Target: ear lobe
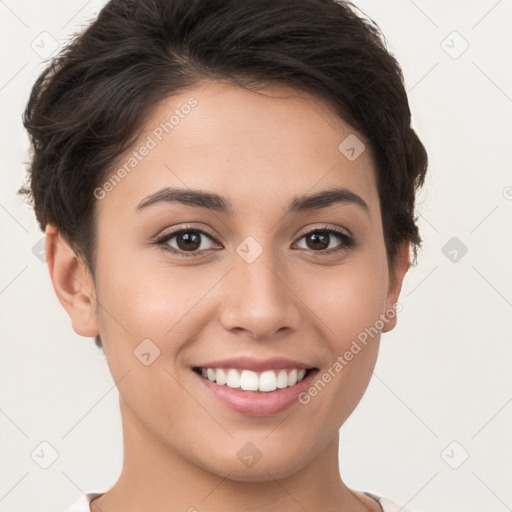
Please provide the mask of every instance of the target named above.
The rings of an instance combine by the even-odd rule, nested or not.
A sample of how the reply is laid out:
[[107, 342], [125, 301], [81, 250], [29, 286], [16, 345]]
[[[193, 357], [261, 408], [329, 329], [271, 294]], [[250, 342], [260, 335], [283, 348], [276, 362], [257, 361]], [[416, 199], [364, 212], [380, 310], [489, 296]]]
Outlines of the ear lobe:
[[386, 304], [387, 311], [394, 310], [393, 316], [389, 315], [382, 332], [387, 332], [391, 330], [396, 326], [397, 320], [397, 312], [393, 306], [398, 302], [399, 297], [404, 278], [410, 266], [410, 242], [405, 240], [399, 247], [393, 267], [393, 271], [390, 274], [390, 279]]
[[85, 337], [94, 337], [99, 334], [96, 315], [96, 302], [94, 282], [86, 264], [76, 256], [73, 250], [55, 226], [48, 224], [45, 231], [46, 241], [46, 259], [53, 287], [58, 299], [69, 315], [71, 319], [73, 329], [78, 334]]

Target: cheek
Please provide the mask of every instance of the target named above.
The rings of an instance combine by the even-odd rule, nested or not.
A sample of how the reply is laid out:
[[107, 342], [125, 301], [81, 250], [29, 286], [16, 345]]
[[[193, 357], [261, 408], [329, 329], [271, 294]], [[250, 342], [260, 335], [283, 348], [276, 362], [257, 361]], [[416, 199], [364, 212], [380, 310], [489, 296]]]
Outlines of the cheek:
[[132, 350], [146, 338], [152, 339], [162, 352], [176, 352], [180, 347], [173, 340], [186, 338], [189, 333], [198, 327], [191, 328], [193, 324], [199, 324], [205, 297], [218, 280], [218, 274], [205, 266], [172, 266], [161, 256], [156, 262], [151, 258], [144, 259], [129, 255], [129, 251], [116, 251], [116, 258], [112, 257], [115, 250], [112, 246], [112, 251], [105, 250], [100, 260], [98, 279], [98, 299], [105, 308], [101, 308], [100, 328], [107, 334], [112, 343], [132, 346]]
[[357, 339], [360, 334], [375, 325], [381, 314], [385, 311], [387, 283], [387, 276], [384, 261], [368, 256], [361, 255], [346, 264], [317, 272], [314, 279], [303, 280], [299, 295], [310, 309], [312, 318], [317, 317], [321, 319], [326, 339], [329, 343], [333, 354], [339, 355], [349, 348], [352, 341]]

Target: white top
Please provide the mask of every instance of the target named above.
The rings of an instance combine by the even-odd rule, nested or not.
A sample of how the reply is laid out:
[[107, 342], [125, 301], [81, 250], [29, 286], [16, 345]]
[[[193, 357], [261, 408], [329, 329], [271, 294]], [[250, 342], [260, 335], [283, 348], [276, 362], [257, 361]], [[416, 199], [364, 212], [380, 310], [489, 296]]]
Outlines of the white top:
[[[89, 505], [92, 500], [102, 495], [102, 492], [93, 492], [82, 495], [80, 499], [64, 512], [90, 512], [90, 507]], [[379, 502], [384, 512], [415, 512], [411, 510], [403, 508], [394, 502], [387, 498], [378, 496], [372, 493], [363, 490], [363, 493]]]

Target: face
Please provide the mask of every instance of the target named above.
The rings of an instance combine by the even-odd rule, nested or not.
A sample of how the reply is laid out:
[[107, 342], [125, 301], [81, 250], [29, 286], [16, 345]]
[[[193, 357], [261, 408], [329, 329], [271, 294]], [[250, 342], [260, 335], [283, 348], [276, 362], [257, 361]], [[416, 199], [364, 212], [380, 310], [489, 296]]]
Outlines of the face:
[[[384, 317], [397, 301], [405, 268], [389, 273], [385, 248], [375, 170], [369, 145], [360, 153], [364, 139], [319, 100], [285, 87], [271, 86], [258, 93], [212, 81], [161, 102], [152, 113], [138, 142], [119, 162], [110, 181], [97, 191], [97, 274], [90, 311], [69, 309], [78, 334], [101, 336], [110, 370], [119, 390], [124, 427], [142, 432], [162, 449], [211, 472], [239, 480], [259, 480], [290, 475], [318, 457], [359, 402], [369, 382], [377, 356], [380, 334], [393, 328], [397, 319]], [[236, 389], [238, 374], [247, 390]], [[261, 457], [254, 465], [249, 457]]]

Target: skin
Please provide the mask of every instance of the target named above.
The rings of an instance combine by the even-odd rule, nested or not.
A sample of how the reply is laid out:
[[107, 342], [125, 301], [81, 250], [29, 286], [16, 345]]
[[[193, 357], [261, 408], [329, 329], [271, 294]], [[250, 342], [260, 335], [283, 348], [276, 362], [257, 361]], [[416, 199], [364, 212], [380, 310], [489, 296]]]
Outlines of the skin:
[[[226, 83], [207, 82], [159, 103], [148, 118], [141, 141], [193, 95], [199, 103], [139, 164], [96, 204], [98, 216], [98, 248], [95, 280], [54, 226], [47, 226], [47, 259], [55, 292], [71, 319], [74, 331], [85, 337], [101, 336], [111, 373], [119, 391], [124, 441], [124, 461], [120, 478], [110, 490], [91, 503], [91, 511], [113, 512], [198, 510], [211, 512], [248, 510], [283, 511], [315, 510], [360, 512], [382, 510], [376, 501], [346, 486], [339, 473], [338, 430], [360, 401], [370, 379], [377, 358], [380, 332], [306, 406], [298, 403], [271, 417], [254, 417], [230, 410], [201, 387], [190, 367], [220, 358], [245, 355], [263, 359], [278, 355], [298, 359], [325, 372], [361, 333], [397, 302], [409, 261], [409, 242], [403, 242], [393, 267], [388, 266], [374, 164], [369, 143], [357, 160], [349, 161], [337, 147], [354, 130], [319, 99], [280, 85], [264, 88], [261, 95]], [[217, 193], [234, 203], [233, 216], [179, 203], [161, 203], [136, 211], [137, 205], [147, 196], [165, 186], [198, 189]], [[366, 201], [369, 212], [352, 203], [342, 203], [304, 213], [283, 214], [294, 196], [317, 192], [335, 186], [347, 187]], [[201, 249], [218, 249], [196, 257], [176, 256], [151, 243], [157, 236], [185, 226], [209, 231], [215, 239], [202, 235]], [[342, 247], [341, 252], [326, 255], [304, 233], [325, 225], [351, 232], [358, 244], [348, 249], [332, 234], [329, 247]], [[247, 236], [253, 236], [264, 252], [250, 264], [236, 253], [236, 248]], [[146, 367], [133, 352], [147, 337], [159, 348], [161, 355]], [[241, 463], [236, 453], [249, 441], [263, 454], [252, 468]], [[396, 316], [385, 323], [382, 333], [395, 328]], [[175, 237], [171, 246], [184, 250]]]

